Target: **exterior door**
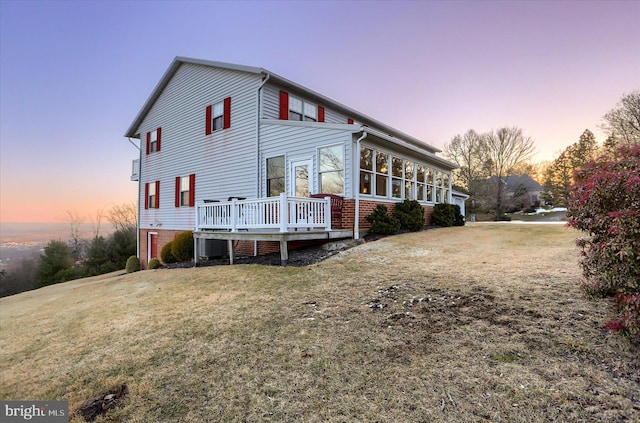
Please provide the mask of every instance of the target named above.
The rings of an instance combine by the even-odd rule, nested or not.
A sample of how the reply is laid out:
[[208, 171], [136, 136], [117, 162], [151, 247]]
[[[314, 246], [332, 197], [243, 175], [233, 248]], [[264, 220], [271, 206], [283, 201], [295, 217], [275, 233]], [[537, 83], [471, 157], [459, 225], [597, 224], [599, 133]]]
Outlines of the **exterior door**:
[[149, 233], [149, 240], [148, 260], [150, 260], [153, 258], [158, 258], [158, 248], [157, 240], [158, 236], [157, 233]]
[[313, 188], [313, 179], [312, 160], [303, 160], [299, 161], [291, 161], [291, 193], [297, 197], [309, 197]]

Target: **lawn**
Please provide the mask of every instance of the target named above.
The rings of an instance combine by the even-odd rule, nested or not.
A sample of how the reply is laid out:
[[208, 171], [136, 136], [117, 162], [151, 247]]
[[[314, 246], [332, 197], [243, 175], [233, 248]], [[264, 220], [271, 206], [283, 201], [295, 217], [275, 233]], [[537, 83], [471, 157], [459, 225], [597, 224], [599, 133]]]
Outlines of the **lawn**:
[[[309, 267], [287, 268], [246, 265], [147, 271], [75, 281], [0, 299], [0, 399], [69, 400], [72, 411], [104, 391], [126, 384], [129, 391], [120, 406], [95, 421], [148, 422], [263, 421], [348, 422], [461, 422], [638, 421], [640, 417], [640, 348], [602, 328], [612, 312], [608, 301], [586, 301], [579, 289], [578, 252], [572, 241], [580, 234], [559, 225], [483, 224], [393, 236], [353, 248]], [[78, 415], [71, 422], [84, 421]]]

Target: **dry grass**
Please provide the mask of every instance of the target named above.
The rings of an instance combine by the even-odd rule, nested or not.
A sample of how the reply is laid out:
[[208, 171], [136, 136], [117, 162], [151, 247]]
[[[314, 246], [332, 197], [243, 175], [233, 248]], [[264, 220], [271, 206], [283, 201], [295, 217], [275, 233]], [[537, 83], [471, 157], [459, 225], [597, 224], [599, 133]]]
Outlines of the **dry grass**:
[[380, 421], [535, 422], [558, 421], [639, 421], [640, 412], [640, 370], [638, 347], [601, 329], [611, 310], [606, 303], [585, 301], [578, 288], [579, 270], [573, 240], [577, 234], [560, 226], [480, 224], [459, 228], [441, 229], [392, 237], [363, 245], [308, 268], [277, 268], [250, 265], [149, 271], [77, 281], [1, 299], [0, 399], [66, 399], [73, 410], [102, 391], [127, 383], [130, 391], [123, 406], [97, 421], [151, 422], [256, 421]]

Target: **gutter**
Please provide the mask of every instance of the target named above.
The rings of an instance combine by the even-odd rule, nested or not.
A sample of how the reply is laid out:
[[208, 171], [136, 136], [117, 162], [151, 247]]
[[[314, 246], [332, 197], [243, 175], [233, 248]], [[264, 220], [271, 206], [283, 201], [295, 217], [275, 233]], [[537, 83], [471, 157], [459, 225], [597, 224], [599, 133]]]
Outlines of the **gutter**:
[[[359, 239], [359, 182], [359, 166], [353, 166], [355, 170], [354, 182], [352, 185], [355, 189], [355, 207], [354, 214], [355, 212], [354, 221], [354, 239]], [[356, 151], [354, 156], [359, 158], [361, 141], [367, 137], [368, 133], [363, 128], [362, 132], [363, 132], [362, 136], [356, 140]]]

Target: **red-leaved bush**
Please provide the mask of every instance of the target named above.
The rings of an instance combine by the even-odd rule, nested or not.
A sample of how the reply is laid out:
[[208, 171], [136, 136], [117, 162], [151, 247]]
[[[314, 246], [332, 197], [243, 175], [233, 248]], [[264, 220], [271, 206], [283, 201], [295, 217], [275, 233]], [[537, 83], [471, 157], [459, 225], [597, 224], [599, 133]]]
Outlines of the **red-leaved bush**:
[[619, 315], [619, 319], [608, 322], [604, 327], [617, 332], [621, 332], [636, 340], [640, 340], [640, 145], [630, 148], [621, 148], [614, 159], [602, 159], [590, 163], [576, 173], [576, 182], [571, 189], [568, 208], [569, 226], [586, 232], [590, 237], [577, 239], [577, 244], [582, 250], [583, 287], [589, 297], [614, 297]]

